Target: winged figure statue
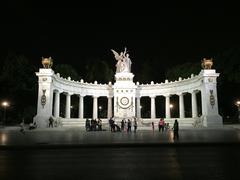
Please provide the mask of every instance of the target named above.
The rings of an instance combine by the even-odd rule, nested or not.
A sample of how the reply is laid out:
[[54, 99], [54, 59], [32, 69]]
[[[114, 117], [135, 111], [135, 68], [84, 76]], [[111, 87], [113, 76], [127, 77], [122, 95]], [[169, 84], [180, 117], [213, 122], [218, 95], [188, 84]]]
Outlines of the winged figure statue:
[[111, 49], [112, 53], [113, 51], [114, 56], [117, 61], [116, 66], [116, 71], [117, 73], [124, 72], [128, 72], [132, 71], [130, 69], [131, 63], [130, 65], [131, 61], [129, 57], [129, 54], [127, 52], [127, 48], [125, 48], [124, 52], [120, 52], [120, 54], [115, 51], [116, 50]]

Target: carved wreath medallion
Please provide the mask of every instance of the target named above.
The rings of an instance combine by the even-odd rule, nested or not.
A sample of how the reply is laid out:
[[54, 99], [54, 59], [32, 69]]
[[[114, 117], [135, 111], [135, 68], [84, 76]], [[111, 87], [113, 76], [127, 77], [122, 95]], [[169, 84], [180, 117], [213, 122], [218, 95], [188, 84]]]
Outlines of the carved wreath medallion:
[[46, 94], [46, 89], [41, 90], [43, 91], [43, 95], [41, 97], [41, 104], [43, 108], [44, 108], [44, 107], [46, 103], [46, 97], [45, 92]]
[[210, 90], [210, 103], [212, 107], [212, 109], [215, 104], [215, 98], [213, 94], [213, 90]]
[[129, 99], [128, 97], [122, 97], [121, 99], [120, 97], [119, 104], [118, 104], [121, 108], [125, 109], [129, 108], [132, 104]]

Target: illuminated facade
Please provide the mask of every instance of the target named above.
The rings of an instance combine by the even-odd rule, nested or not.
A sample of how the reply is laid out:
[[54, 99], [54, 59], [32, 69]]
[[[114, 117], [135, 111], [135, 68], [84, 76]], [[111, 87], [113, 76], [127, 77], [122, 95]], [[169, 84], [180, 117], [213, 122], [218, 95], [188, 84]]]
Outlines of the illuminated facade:
[[[216, 79], [220, 75], [213, 69], [202, 69], [198, 75], [191, 75], [191, 77], [184, 79], [180, 78], [174, 82], [170, 82], [167, 80], [163, 83], [138, 84], [140, 83], [133, 81], [133, 75], [130, 68], [117, 71], [115, 75], [115, 83], [99, 84], [95, 81], [94, 83], [87, 83], [82, 80], [78, 81], [71, 80], [71, 78], [66, 79], [61, 77], [60, 74], [55, 74], [51, 67], [45, 64], [44, 68], [40, 68], [36, 74], [39, 80], [37, 114], [34, 119], [39, 127], [47, 127], [49, 117], [53, 116], [55, 120], [59, 120], [63, 126], [85, 126], [85, 118], [98, 118], [98, 97], [105, 97], [108, 99], [107, 118], [103, 119], [103, 124], [107, 124], [109, 118], [113, 116], [116, 120], [118, 122], [124, 118], [131, 118], [135, 117], [138, 119], [139, 125], [149, 124], [154, 121], [156, 123], [160, 120], [156, 116], [155, 97], [160, 96], [166, 97], [165, 98], [165, 121], [170, 123], [170, 126], [176, 118], [171, 118], [170, 107], [170, 97], [176, 94], [179, 98], [179, 116], [178, 118], [180, 126], [192, 127], [199, 126], [211, 127], [222, 126], [222, 117], [218, 114], [217, 83]], [[140, 101], [141, 97], [149, 97], [151, 100], [151, 117], [143, 119], [141, 115]], [[84, 117], [84, 96], [91, 96], [93, 99], [93, 112], [92, 117]], [[71, 118], [71, 96], [75, 94], [79, 96], [79, 111], [78, 118]], [[185, 117], [184, 98], [186, 93], [191, 93], [191, 117]], [[60, 94], [64, 94], [66, 98], [65, 111], [64, 117], [60, 117]], [[196, 94], [200, 92], [201, 100], [201, 108], [197, 107], [197, 101]], [[200, 115], [198, 109], [202, 109]], [[47, 60], [45, 58], [42, 62]]]

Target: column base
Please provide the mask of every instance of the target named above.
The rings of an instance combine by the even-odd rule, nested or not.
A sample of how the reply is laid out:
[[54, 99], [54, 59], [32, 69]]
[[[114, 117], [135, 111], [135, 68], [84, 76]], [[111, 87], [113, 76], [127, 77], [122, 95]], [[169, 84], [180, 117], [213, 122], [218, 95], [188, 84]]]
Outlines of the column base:
[[33, 118], [33, 122], [36, 122], [37, 126], [37, 128], [47, 128], [49, 123], [49, 120], [50, 116], [41, 116], [37, 115]]
[[203, 121], [203, 126], [208, 127], [223, 127], [223, 120], [221, 116], [219, 115], [202, 115], [201, 118]]

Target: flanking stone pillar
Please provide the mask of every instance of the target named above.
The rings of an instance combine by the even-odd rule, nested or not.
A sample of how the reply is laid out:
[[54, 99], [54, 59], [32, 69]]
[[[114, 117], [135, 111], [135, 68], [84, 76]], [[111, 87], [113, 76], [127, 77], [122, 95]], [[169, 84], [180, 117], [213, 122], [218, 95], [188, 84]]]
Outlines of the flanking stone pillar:
[[193, 91], [191, 94], [192, 109], [192, 118], [196, 118], [197, 116], [197, 104], [196, 95], [196, 91]]
[[142, 97], [137, 97], [137, 118], [141, 118], [141, 111], [140, 98]]
[[151, 99], [151, 119], [155, 119], [156, 117], [156, 112], [155, 101], [155, 97], [157, 96], [152, 96], [150, 97]]
[[108, 106], [107, 117], [109, 120], [112, 116], [112, 98], [114, 97], [109, 96], [108, 99]]
[[93, 119], [97, 119], [98, 117], [98, 97], [97, 96], [93, 96]]
[[55, 92], [55, 96], [54, 109], [54, 117], [57, 118], [59, 117], [60, 107], [60, 93], [57, 89]]
[[181, 93], [179, 95], [179, 104], [180, 114], [180, 118], [185, 118], [185, 113], [184, 100], [184, 95], [185, 94]]
[[201, 71], [199, 75], [201, 78], [201, 89], [202, 109], [202, 113], [203, 125], [209, 127], [214, 127], [218, 126], [218, 127], [223, 125], [222, 117], [219, 115], [218, 110], [218, 105], [217, 90], [216, 85], [217, 87], [217, 77], [220, 75], [213, 69], [205, 69]]
[[79, 95], [79, 118], [82, 119], [84, 118], [84, 96], [83, 95]]
[[52, 85], [53, 80], [54, 72], [52, 69], [48, 68], [41, 68], [36, 74], [38, 77], [38, 96], [37, 109], [37, 113], [33, 120], [35, 122], [36, 122], [38, 128], [46, 128], [48, 124], [49, 120], [49, 117], [52, 116], [52, 112], [53, 96], [53, 83]]
[[167, 119], [170, 118], [170, 95], [165, 95], [165, 105], [166, 117]]
[[65, 112], [65, 118], [71, 118], [71, 95], [72, 94], [68, 93], [66, 95], [66, 105], [65, 109], [66, 107]]

